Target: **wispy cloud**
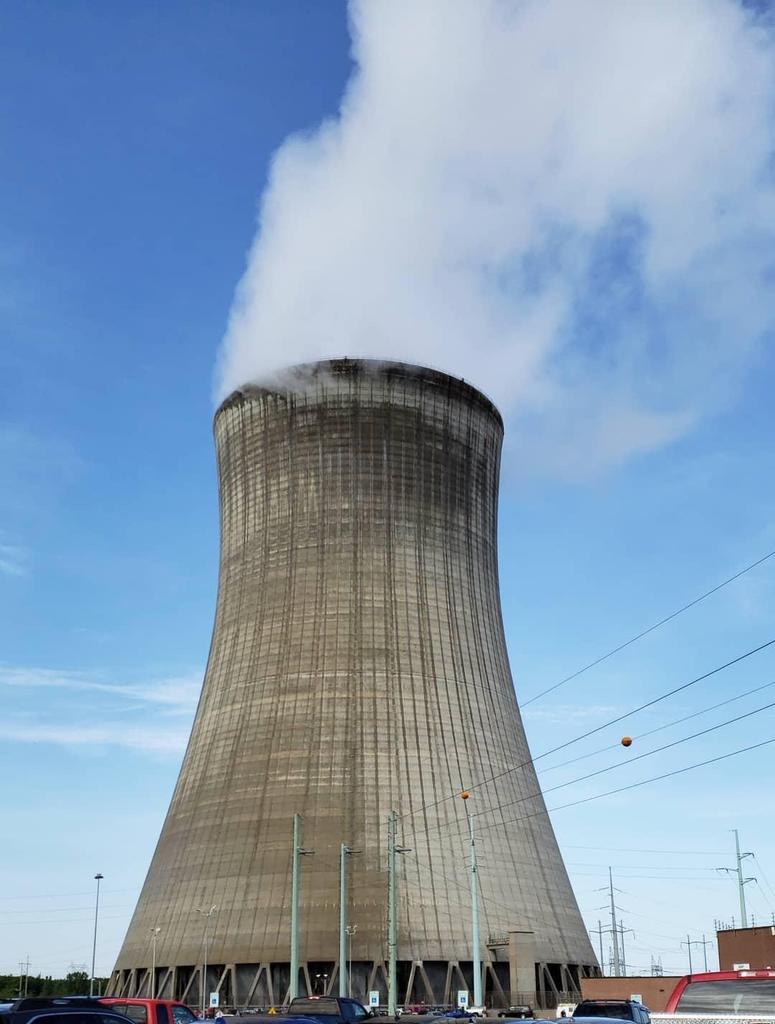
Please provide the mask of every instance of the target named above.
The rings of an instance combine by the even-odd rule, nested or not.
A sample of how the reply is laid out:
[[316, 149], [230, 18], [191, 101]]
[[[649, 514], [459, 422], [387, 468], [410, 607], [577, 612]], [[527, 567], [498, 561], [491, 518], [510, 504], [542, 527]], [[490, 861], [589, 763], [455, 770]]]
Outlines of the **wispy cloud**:
[[[22, 697], [15, 708], [4, 714], [3, 731], [5, 742], [44, 743], [98, 750], [111, 747], [118, 747], [160, 755], [169, 754], [177, 755], [184, 749], [201, 685], [201, 672], [137, 682], [113, 682], [72, 671], [33, 667], [0, 666], [0, 686]], [[84, 723], [81, 707], [73, 704], [72, 697], [62, 704], [53, 698], [58, 693], [82, 693], [88, 695], [96, 720], [92, 723]], [[49, 690], [48, 700], [31, 699], [30, 691]]]
[[0, 573], [10, 576], [15, 576], [19, 577], [28, 575], [29, 569], [29, 553], [27, 549], [19, 545], [4, 543], [0, 543]]
[[113, 683], [96, 680], [74, 672], [39, 668], [0, 666], [0, 685], [18, 688], [49, 688], [97, 692], [117, 698], [131, 698], [142, 703], [159, 705], [179, 714], [189, 715], [195, 706], [201, 687], [201, 674], [164, 678], [142, 683]]
[[119, 747], [156, 754], [178, 754], [184, 750], [189, 732], [188, 725], [166, 725], [162, 728], [155, 724], [130, 726], [123, 722], [103, 722], [93, 725], [34, 722], [12, 716], [4, 724], [4, 742], [44, 743], [72, 747], [87, 747], [98, 750], [109, 747]]

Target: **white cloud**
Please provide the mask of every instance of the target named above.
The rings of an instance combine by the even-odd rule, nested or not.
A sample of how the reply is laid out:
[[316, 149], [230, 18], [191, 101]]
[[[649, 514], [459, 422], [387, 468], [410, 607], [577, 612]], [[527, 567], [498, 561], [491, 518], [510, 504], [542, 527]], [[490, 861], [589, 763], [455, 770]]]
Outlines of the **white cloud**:
[[188, 715], [193, 711], [201, 688], [201, 675], [197, 674], [138, 683], [108, 683], [69, 671], [36, 668], [0, 666], [0, 685], [11, 687], [30, 688], [43, 687], [97, 692], [116, 697], [131, 698], [142, 703], [160, 705], [178, 713]]
[[[23, 700], [3, 715], [4, 742], [46, 743], [72, 747], [87, 747], [100, 751], [114, 746], [148, 753], [178, 755], [185, 747], [201, 686], [201, 673], [133, 683], [112, 683], [75, 672], [31, 667], [0, 666], [0, 686], [9, 691], [18, 691]], [[29, 691], [40, 690], [87, 693], [94, 722], [84, 722], [83, 711], [70, 696], [65, 703], [57, 703], [53, 693], [44, 701], [29, 701]]]
[[12, 544], [0, 543], [0, 573], [12, 576], [26, 576], [28, 573], [28, 552], [23, 546]]
[[177, 755], [185, 749], [189, 733], [189, 726], [129, 725], [124, 722], [101, 722], [95, 725], [54, 723], [41, 721], [31, 722], [11, 716], [4, 724], [4, 742], [47, 743], [70, 747], [86, 747], [100, 749], [116, 746], [147, 753]]
[[341, 355], [395, 358], [434, 365], [471, 380], [496, 398], [517, 436], [513, 449], [525, 463], [574, 476], [665, 444], [734, 396], [772, 320], [767, 285], [773, 264], [773, 41], [751, 11], [730, 0], [575, 4], [552, 0], [352, 0], [354, 70], [338, 117], [287, 141], [276, 155], [261, 207], [260, 226], [235, 303], [220, 358], [219, 396], [248, 381], [265, 379], [285, 364]]

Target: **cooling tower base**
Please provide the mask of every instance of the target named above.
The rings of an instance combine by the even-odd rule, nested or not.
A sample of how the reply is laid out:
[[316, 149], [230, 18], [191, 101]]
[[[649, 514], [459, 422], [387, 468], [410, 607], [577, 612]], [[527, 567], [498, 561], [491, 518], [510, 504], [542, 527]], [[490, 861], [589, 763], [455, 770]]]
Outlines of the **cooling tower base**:
[[[597, 965], [535, 963], [532, 989], [526, 985], [524, 991], [513, 990], [514, 965], [507, 960], [490, 959], [482, 963], [482, 988], [486, 1006], [496, 1008], [517, 1004], [550, 1008], [562, 1002], [574, 1002], [580, 997], [580, 978], [600, 975]], [[288, 962], [255, 964], [207, 964], [208, 993], [218, 992], [220, 1006], [234, 1009], [279, 1007], [289, 999], [289, 966]], [[397, 970], [400, 1005], [454, 1005], [459, 990], [473, 991], [471, 961], [417, 961], [398, 961]], [[155, 993], [157, 998], [178, 999], [196, 1008], [202, 1004], [200, 984], [202, 964], [171, 968], [157, 967]], [[354, 961], [349, 968], [348, 993], [368, 1006], [370, 992], [378, 992], [381, 1006], [387, 1005], [387, 964], [383, 961]], [[304, 962], [300, 968], [300, 995], [339, 994], [338, 964], [328, 962]], [[107, 990], [109, 996], [150, 997], [150, 967], [113, 971]], [[524, 985], [526, 980], [521, 970], [519, 981]]]

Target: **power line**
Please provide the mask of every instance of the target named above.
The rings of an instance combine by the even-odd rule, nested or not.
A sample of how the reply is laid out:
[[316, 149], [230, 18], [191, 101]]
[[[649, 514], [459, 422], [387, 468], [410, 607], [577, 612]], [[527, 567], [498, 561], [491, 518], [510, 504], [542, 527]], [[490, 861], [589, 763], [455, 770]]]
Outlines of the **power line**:
[[[679, 775], [695, 769], [725, 760], [731, 757], [757, 749], [775, 742], [775, 736], [758, 743], [700, 762], [657, 776], [608, 791], [590, 796], [548, 809], [550, 813], [559, 810], [568, 808], [627, 791], [655, 782]], [[493, 828], [529, 819], [538, 815], [544, 815], [544, 809], [501, 822], [497, 822], [479, 827], [478, 833]], [[464, 834], [460, 832], [452, 835]]]
[[[752, 694], [771, 687], [775, 684], [775, 680], [743, 692], [725, 700], [659, 726], [645, 732], [632, 735], [633, 740], [641, 740], [649, 736], [702, 715], [718, 709]], [[619, 741], [605, 747], [544, 768], [538, 774], [542, 774], [581, 761], [619, 747]]]
[[572, 865], [576, 867], [605, 868], [612, 866], [616, 868], [617, 872], [631, 870], [654, 870], [677, 871], [709, 871], [713, 872], [717, 870], [715, 867], [698, 865], [665, 865], [617, 864], [611, 865], [610, 862], [603, 863], [581, 862], [572, 862], [564, 859], [565, 865]]
[[576, 778], [543, 790], [539, 787], [538, 791], [505, 804], [499, 804], [495, 808], [483, 810], [472, 816], [475, 817], [492, 813], [558, 790], [587, 780], [603, 774], [629, 766], [635, 762], [680, 745], [686, 742], [705, 735], [775, 707], [775, 701], [771, 703], [697, 732], [618, 763], [597, 770]]
[[544, 690], [524, 701], [520, 701], [521, 707], [525, 707], [554, 691], [594, 667], [602, 663], [696, 605], [763, 563], [775, 555], [775, 550], [773, 550], [714, 587], [626, 641]]
[[[753, 855], [754, 864], [756, 864], [758, 872], [761, 876], [773, 897], [775, 897], [775, 891], [770, 883], [764, 870], [755, 853]], [[760, 889], [762, 888], [757, 881]]]
[[[771, 639], [731, 660], [649, 701], [546, 751], [541, 754], [509, 767], [498, 773], [466, 787], [468, 791], [480, 788], [549, 755], [587, 738], [644, 710], [730, 667], [775, 644], [775, 639]], [[455, 798], [457, 794], [450, 794], [400, 815], [400, 819], [413, 817], [417, 814]]]
[[682, 855], [724, 855], [729, 851], [703, 850], [692, 851], [688, 850], [660, 849], [624, 848], [615, 848], [607, 846], [603, 847], [569, 844], [561, 844], [563, 848], [574, 849], [582, 849], [621, 853], [648, 853]]
[[[71, 892], [51, 894], [31, 894], [7, 896], [0, 896], [0, 900], [45, 899], [49, 899], [74, 896], [81, 896], [83, 895], [90, 896], [94, 895], [92, 891], [80, 891], [78, 892]], [[115, 894], [113, 893], [136, 891], [135, 887], [112, 890], [102, 890], [106, 893]]]

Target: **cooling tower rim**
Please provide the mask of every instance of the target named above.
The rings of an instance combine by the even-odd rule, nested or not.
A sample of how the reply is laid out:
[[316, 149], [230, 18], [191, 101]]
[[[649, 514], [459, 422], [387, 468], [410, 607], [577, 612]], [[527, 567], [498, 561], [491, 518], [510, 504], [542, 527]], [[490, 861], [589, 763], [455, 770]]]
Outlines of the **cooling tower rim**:
[[323, 375], [349, 376], [385, 373], [389, 376], [402, 376], [424, 381], [448, 390], [454, 390], [483, 407], [492, 415], [503, 431], [503, 419], [495, 403], [481, 390], [466, 380], [429, 366], [392, 360], [341, 357], [290, 365], [277, 371], [264, 383], [247, 383], [233, 390], [218, 406], [214, 415], [215, 422], [223, 411], [250, 396], [271, 395], [291, 390], [301, 390], [299, 383]]

